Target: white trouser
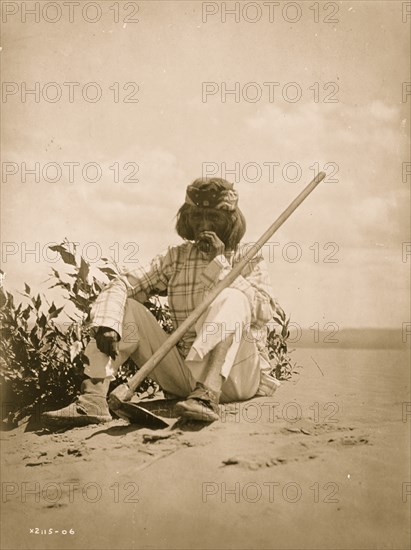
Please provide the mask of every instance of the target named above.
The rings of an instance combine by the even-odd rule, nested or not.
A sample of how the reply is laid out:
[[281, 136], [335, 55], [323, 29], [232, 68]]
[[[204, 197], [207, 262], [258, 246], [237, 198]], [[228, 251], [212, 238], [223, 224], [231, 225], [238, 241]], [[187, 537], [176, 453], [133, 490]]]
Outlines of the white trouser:
[[[207, 365], [209, 352], [220, 342], [226, 339], [230, 334], [234, 335], [232, 343], [228, 349], [221, 373], [224, 379], [220, 401], [227, 402], [248, 399], [256, 394], [260, 381], [259, 356], [255, 342], [248, 329], [250, 320], [250, 308], [248, 300], [242, 292], [236, 289], [228, 288], [223, 290], [202, 315], [195, 325], [196, 337], [186, 359], [184, 359], [174, 347], [149, 375], [164, 391], [182, 397], [188, 396], [194, 389], [197, 381], [201, 379]], [[140, 367], [146, 362], [168, 337], [154, 317], [145, 306], [132, 299], [127, 299], [123, 321], [123, 336], [119, 344], [119, 353], [115, 361], [98, 350], [95, 341], [91, 340], [85, 351], [90, 363], [85, 370], [85, 374], [92, 378], [114, 378], [120, 365], [129, 357]]]

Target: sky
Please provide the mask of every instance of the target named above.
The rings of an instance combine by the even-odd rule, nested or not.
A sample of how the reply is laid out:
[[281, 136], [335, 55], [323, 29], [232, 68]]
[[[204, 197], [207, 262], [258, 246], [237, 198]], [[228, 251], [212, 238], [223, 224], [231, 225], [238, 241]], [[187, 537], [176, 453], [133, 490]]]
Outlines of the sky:
[[[411, 80], [409, 71], [410, 21], [407, 2], [278, 2], [207, 2], [166, 0], [158, 2], [96, 2], [84, 11], [85, 2], [70, 15], [67, 8], [58, 13], [52, 2], [39, 2], [37, 21], [17, 2], [2, 2], [2, 264], [8, 291], [22, 290], [24, 282], [47, 293], [47, 278], [54, 264], [47, 254], [47, 243], [74, 240], [89, 261], [112, 255], [127, 268], [143, 264], [168, 246], [182, 242], [174, 230], [176, 212], [183, 202], [187, 185], [200, 175], [216, 175], [233, 181], [240, 195], [239, 205], [248, 221], [245, 242], [255, 241], [314, 176], [316, 170], [325, 170], [328, 176], [263, 248], [272, 281], [274, 294], [292, 320], [303, 327], [333, 323], [341, 327], [400, 327], [409, 321], [410, 220], [410, 128]], [[37, 165], [38, 177], [24, 171]], [[37, 85], [38, 95], [25, 93]], [[224, 7], [238, 12], [224, 14]]]

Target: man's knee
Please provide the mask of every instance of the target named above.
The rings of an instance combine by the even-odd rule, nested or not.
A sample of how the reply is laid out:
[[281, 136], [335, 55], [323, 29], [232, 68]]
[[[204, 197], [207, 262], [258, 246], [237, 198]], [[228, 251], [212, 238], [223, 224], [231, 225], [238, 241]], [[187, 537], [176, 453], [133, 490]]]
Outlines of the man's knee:
[[230, 287], [226, 287], [228, 288], [223, 289], [217, 297], [216, 300], [233, 301], [239, 301], [243, 302], [244, 301], [248, 303], [248, 300], [245, 294], [240, 290], [236, 288]]
[[249, 301], [247, 297], [241, 290], [234, 288], [229, 287], [222, 290], [212, 303], [212, 306], [217, 306], [220, 308], [229, 308], [229, 310], [234, 311], [243, 312], [247, 317], [250, 313], [250, 305]]
[[213, 302], [209, 310], [209, 312], [214, 319], [211, 320], [226, 322], [228, 326], [237, 325], [243, 327], [249, 323], [251, 318], [251, 309], [249, 301], [246, 295], [241, 291], [235, 288], [225, 288]]

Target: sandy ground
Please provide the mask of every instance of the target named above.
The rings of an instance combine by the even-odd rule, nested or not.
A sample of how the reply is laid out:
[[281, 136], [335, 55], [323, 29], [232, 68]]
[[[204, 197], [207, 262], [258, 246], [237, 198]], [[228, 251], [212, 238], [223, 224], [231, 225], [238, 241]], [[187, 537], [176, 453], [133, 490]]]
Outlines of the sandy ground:
[[2, 432], [2, 548], [130, 549], [134, 548], [173, 549], [335, 549], [410, 549], [410, 427], [411, 421], [409, 357], [405, 351], [337, 350], [296, 350], [295, 357], [304, 367], [293, 382], [284, 383], [273, 398], [261, 398], [245, 403], [226, 406], [222, 412], [222, 421], [206, 426], [172, 424], [168, 430], [154, 431], [117, 420], [108, 425], [79, 428], [61, 433], [25, 432], [23, 426], [11, 432]]

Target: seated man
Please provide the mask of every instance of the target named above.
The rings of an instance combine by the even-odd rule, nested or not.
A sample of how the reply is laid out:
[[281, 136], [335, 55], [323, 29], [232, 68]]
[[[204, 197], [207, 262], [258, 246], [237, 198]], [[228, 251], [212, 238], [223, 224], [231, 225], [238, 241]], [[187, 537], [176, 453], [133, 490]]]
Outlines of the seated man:
[[[74, 403], [63, 409], [43, 414], [46, 419], [65, 420], [72, 425], [111, 421], [106, 399], [110, 381], [114, 379], [120, 365], [130, 356], [140, 368], [161, 345], [167, 337], [153, 316], [142, 304], [154, 293], [167, 293], [172, 323], [176, 329], [202, 301], [209, 290], [219, 282], [243, 256], [239, 244], [245, 232], [245, 220], [238, 206], [238, 196], [231, 183], [219, 178], [195, 180], [187, 189], [185, 203], [177, 213], [176, 231], [186, 241], [178, 246], [169, 247], [165, 253], [155, 257], [147, 267], [134, 269], [123, 274], [105, 287], [93, 305], [92, 320], [95, 330], [95, 339], [88, 344], [85, 353], [89, 361], [84, 373], [89, 377], [82, 383], [81, 394]], [[197, 322], [149, 375], [160, 385], [163, 391], [185, 399], [176, 407], [180, 416], [203, 421], [218, 420], [218, 403], [249, 399], [256, 395], [272, 395], [279, 383], [269, 375], [270, 367], [265, 347], [266, 325], [273, 317], [275, 305], [267, 272], [261, 255], [257, 255], [245, 268], [240, 276], [214, 300]]]

